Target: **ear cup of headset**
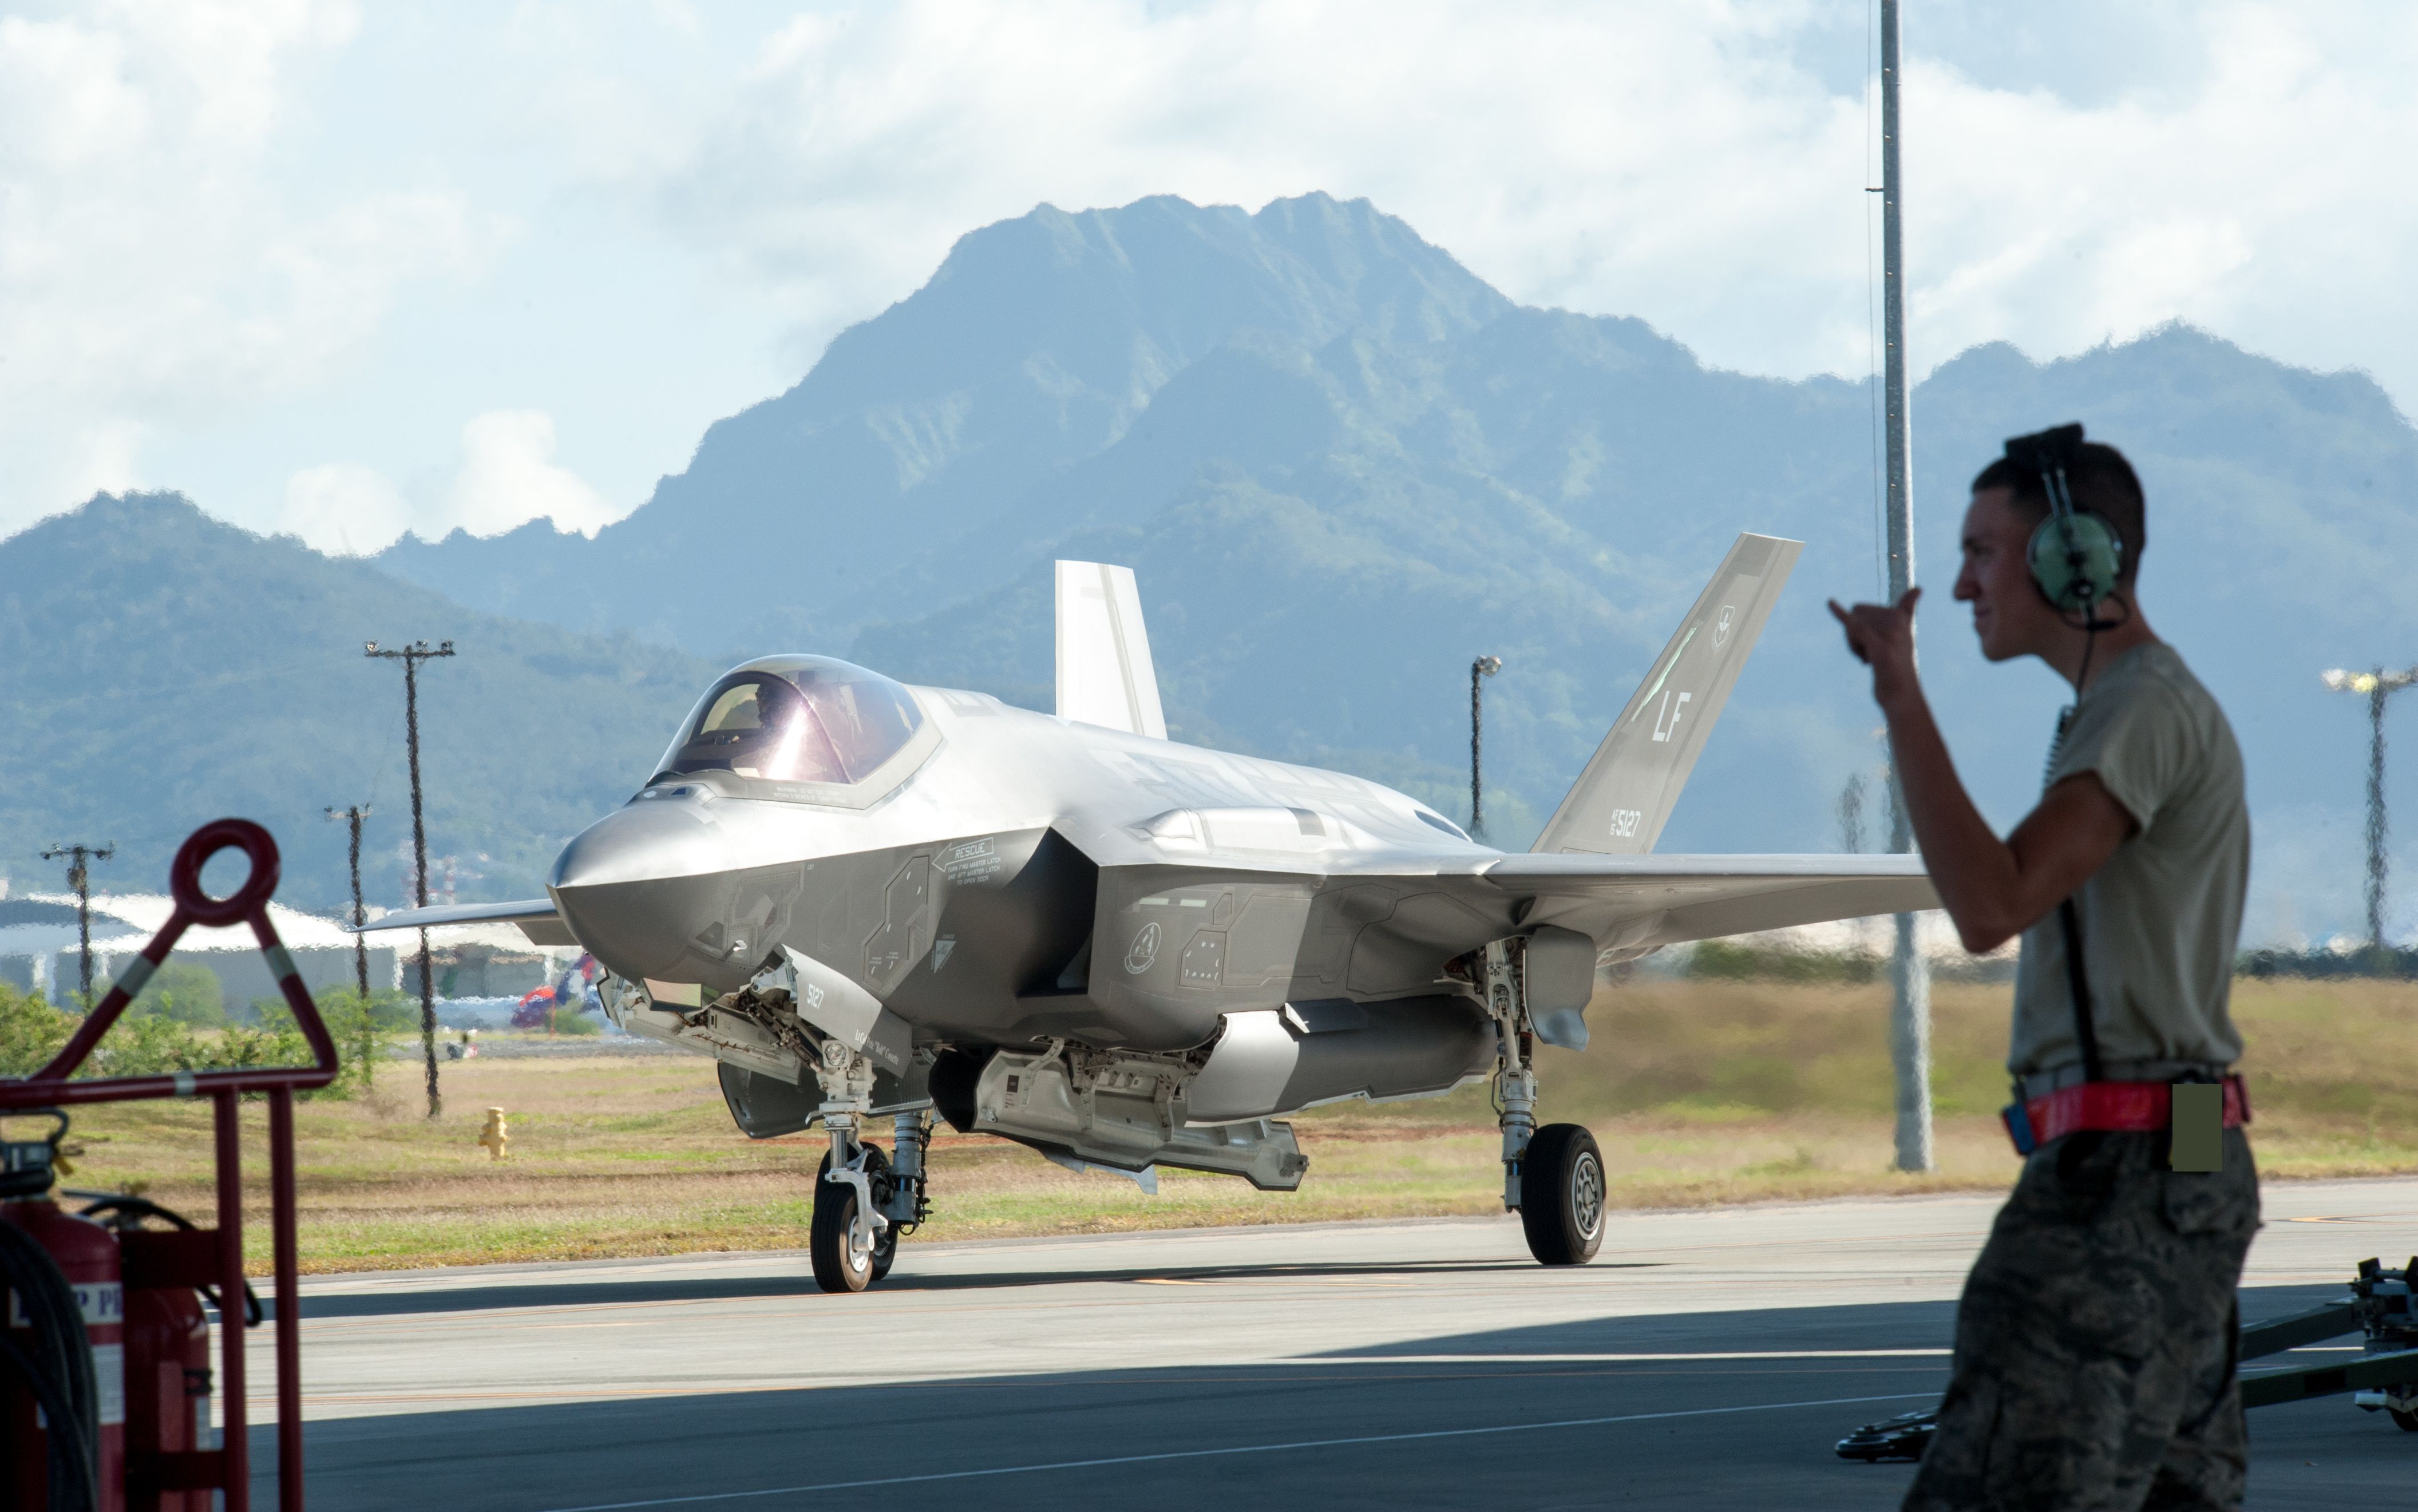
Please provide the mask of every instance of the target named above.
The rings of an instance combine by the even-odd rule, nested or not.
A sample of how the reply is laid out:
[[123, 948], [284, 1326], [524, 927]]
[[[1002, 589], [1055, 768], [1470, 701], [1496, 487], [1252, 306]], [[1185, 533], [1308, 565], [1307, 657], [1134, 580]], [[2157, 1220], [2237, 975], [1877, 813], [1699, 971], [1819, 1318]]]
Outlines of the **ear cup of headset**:
[[2093, 512], [2074, 512], [2063, 525], [2055, 511], [2034, 529], [2027, 551], [2031, 576], [2046, 600], [2059, 610], [2079, 611], [2107, 599], [2116, 589], [2122, 565], [2122, 542], [2107, 520]]

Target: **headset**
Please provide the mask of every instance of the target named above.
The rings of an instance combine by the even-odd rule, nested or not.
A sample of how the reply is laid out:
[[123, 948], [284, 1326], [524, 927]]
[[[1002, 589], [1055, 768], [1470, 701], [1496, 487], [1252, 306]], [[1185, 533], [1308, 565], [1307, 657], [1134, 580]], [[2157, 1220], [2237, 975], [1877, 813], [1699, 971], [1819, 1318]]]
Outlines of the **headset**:
[[2077, 422], [2007, 440], [2003, 450], [2009, 462], [2041, 476], [2051, 512], [2030, 536], [2027, 553], [2030, 575], [2044, 600], [2062, 612], [2082, 614], [2091, 632], [2115, 628], [2118, 622], [2100, 619], [2097, 608], [2116, 592], [2123, 563], [2123, 540], [2103, 515], [2075, 510], [2067, 474], [2081, 459], [2085, 427]]

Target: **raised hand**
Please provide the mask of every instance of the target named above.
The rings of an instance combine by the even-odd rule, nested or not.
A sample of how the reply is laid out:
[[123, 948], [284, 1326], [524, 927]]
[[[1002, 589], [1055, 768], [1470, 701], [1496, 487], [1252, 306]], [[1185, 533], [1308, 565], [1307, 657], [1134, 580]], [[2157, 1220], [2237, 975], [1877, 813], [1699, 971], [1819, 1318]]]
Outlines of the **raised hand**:
[[1894, 605], [1859, 603], [1848, 609], [1833, 599], [1828, 605], [1844, 629], [1850, 652], [1873, 668], [1875, 699], [1886, 711], [1905, 699], [1921, 695], [1916, 669], [1914, 613], [1922, 589], [1911, 587]]

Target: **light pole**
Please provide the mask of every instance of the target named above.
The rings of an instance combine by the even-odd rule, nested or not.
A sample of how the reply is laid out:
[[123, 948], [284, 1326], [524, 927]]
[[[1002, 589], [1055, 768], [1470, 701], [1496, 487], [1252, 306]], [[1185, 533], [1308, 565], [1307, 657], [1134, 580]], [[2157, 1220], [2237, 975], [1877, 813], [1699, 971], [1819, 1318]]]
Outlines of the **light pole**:
[[106, 861], [114, 858], [114, 844], [97, 848], [77, 844], [52, 847], [41, 853], [44, 860], [69, 859], [68, 882], [77, 895], [80, 952], [80, 1008], [88, 1014], [92, 1006], [92, 965], [89, 928], [88, 862]]
[[[448, 639], [433, 649], [422, 640], [399, 649], [381, 649], [377, 642], [366, 642], [366, 657], [403, 661], [406, 675], [407, 751], [412, 806], [417, 908], [428, 906], [426, 839], [424, 826], [416, 695], [417, 668], [420, 661], [454, 656], [453, 643]], [[427, 930], [419, 930], [419, 955], [423, 1046], [429, 1119], [436, 1119], [442, 1110], [435, 1041], [431, 955]]]
[[2367, 787], [2367, 869], [2365, 892], [2366, 917], [2371, 949], [2383, 950], [2383, 914], [2387, 857], [2385, 846], [2387, 832], [2383, 776], [2385, 750], [2383, 716], [2390, 696], [2418, 682], [2418, 666], [2390, 673], [2380, 666], [2358, 674], [2333, 668], [2320, 676], [2327, 689], [2364, 695], [2369, 701], [2371, 741]]
[[1471, 664], [1471, 772], [1472, 819], [1470, 830], [1473, 838], [1483, 838], [1481, 755], [1482, 715], [1482, 679], [1498, 673], [1503, 664], [1500, 658], [1492, 655], [1481, 655]]

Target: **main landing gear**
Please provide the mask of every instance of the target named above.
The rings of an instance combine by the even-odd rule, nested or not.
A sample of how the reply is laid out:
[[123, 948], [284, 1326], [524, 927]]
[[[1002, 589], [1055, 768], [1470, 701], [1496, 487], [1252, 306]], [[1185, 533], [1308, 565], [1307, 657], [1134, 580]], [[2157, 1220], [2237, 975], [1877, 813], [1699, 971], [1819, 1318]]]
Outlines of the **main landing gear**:
[[1607, 1187], [1601, 1153], [1594, 1136], [1581, 1124], [1535, 1125], [1537, 1085], [1533, 1061], [1535, 1038], [1525, 1001], [1523, 940], [1508, 939], [1488, 944], [1479, 962], [1487, 1008], [1496, 1024], [1498, 1062], [1495, 1086], [1505, 1174], [1505, 1207], [1521, 1214], [1525, 1237], [1534, 1258], [1545, 1265], [1584, 1265], [1598, 1255], [1604, 1233]]
[[899, 1239], [929, 1213], [925, 1156], [933, 1125], [929, 1107], [894, 1116], [894, 1156], [860, 1138], [871, 1103], [873, 1070], [867, 1058], [834, 1040], [825, 1040], [818, 1076], [826, 1098], [819, 1110], [832, 1145], [819, 1166], [812, 1204], [809, 1253], [813, 1275], [825, 1292], [858, 1292], [890, 1273]]

